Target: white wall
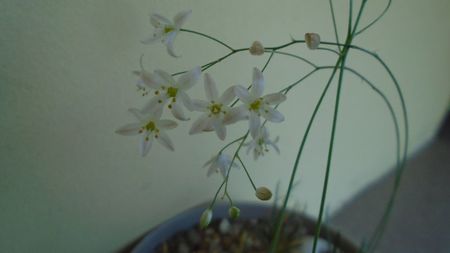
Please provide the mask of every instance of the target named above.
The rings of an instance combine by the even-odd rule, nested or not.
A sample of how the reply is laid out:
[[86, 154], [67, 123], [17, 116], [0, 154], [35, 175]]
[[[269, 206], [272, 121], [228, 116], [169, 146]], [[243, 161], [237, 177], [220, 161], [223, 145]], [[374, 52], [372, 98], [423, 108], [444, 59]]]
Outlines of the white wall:
[[[253, 40], [259, 39], [266, 45], [277, 45], [290, 41], [290, 35], [301, 39], [305, 32], [315, 31], [321, 34], [323, 40], [334, 40], [327, 1], [304, 0], [300, 1], [145, 1], [141, 0], [55, 1], [46, 0], [28, 1], [3, 0], [0, 4], [0, 178], [0, 252], [109, 252], [117, 249], [151, 227], [188, 207], [211, 198], [220, 182], [220, 177], [206, 178], [206, 171], [200, 166], [223, 144], [211, 134], [192, 136], [186, 135], [191, 123], [183, 123], [171, 133], [177, 152], [171, 153], [156, 144], [146, 158], [139, 157], [136, 139], [115, 135], [114, 129], [134, 119], [125, 110], [130, 107], [142, 105], [146, 101], [135, 90], [135, 78], [130, 71], [137, 69], [139, 56], [143, 53], [145, 66], [149, 69], [160, 68], [173, 72], [204, 63], [224, 54], [226, 50], [192, 35], [182, 34], [177, 38], [176, 48], [184, 57], [176, 60], [167, 56], [162, 45], [146, 46], [138, 43], [152, 31], [147, 15], [155, 11], [171, 17], [179, 10], [192, 9], [193, 13], [186, 27], [216, 36], [238, 48], [249, 46]], [[450, 30], [450, 3], [446, 1], [395, 0], [389, 13], [375, 28], [356, 39], [355, 43], [378, 52], [396, 73], [404, 91], [410, 117], [411, 150], [416, 150], [432, 138], [449, 102]], [[357, 78], [347, 75], [344, 87], [334, 162], [329, 192], [329, 207], [334, 210], [365, 186], [386, 172], [394, 163], [394, 141], [393, 128], [386, 109], [379, 98]], [[273, 187], [279, 179], [285, 188], [297, 146], [313, 106], [328, 74], [324, 72], [306, 82], [289, 96], [288, 101], [279, 108], [286, 115], [286, 122], [272, 127], [273, 135], [280, 135], [281, 156], [272, 154], [255, 163], [249, 158], [249, 167], [257, 184]], [[300, 183], [292, 202], [307, 203], [309, 214], [317, 210], [325, 161], [334, 97], [334, 88], [322, 109], [301, 164]], [[210, 70], [223, 91], [224, 85], [250, 82], [252, 67], [262, 65], [267, 55], [256, 58], [243, 53]], [[274, 91], [294, 80], [310, 69], [294, 61], [276, 57], [266, 75], [268, 90]], [[395, 99], [394, 90], [380, 67], [373, 61], [351, 53], [348, 63], [363, 71], [385, 91], [391, 99]], [[255, 200], [252, 190], [243, 172], [239, 171], [233, 174], [230, 190], [235, 200]], [[328, 53], [307, 51], [301, 45], [293, 47], [292, 51], [323, 62], [333, 62]], [[367, 11], [373, 18], [383, 7], [383, 1], [369, 1]], [[341, 24], [345, 21], [346, 5], [334, 1]], [[246, 124], [242, 123], [230, 130], [228, 140], [241, 133]], [[200, 98], [204, 96], [202, 84], [194, 89], [192, 95]]]

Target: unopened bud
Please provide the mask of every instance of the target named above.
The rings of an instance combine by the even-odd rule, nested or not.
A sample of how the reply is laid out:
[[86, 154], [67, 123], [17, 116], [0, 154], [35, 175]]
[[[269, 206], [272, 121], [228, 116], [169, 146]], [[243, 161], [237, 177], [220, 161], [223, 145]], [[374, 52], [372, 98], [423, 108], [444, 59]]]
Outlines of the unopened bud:
[[305, 36], [305, 41], [308, 48], [312, 50], [317, 49], [320, 43], [320, 38], [319, 34], [315, 33], [306, 33]]
[[264, 48], [260, 41], [254, 41], [250, 48], [249, 49], [250, 54], [252, 55], [259, 56], [257, 55], [262, 55], [264, 52]]
[[235, 206], [233, 206], [229, 208], [228, 213], [230, 218], [234, 220], [235, 219], [237, 219], [240, 215], [240, 209]]
[[260, 187], [256, 189], [256, 193], [255, 194], [257, 198], [264, 201], [272, 199], [271, 198], [272, 194], [270, 190], [268, 188], [264, 187]]
[[201, 229], [203, 229], [207, 227], [210, 223], [212, 218], [212, 210], [209, 208], [202, 213], [202, 214], [200, 218], [200, 224], [199, 224]]

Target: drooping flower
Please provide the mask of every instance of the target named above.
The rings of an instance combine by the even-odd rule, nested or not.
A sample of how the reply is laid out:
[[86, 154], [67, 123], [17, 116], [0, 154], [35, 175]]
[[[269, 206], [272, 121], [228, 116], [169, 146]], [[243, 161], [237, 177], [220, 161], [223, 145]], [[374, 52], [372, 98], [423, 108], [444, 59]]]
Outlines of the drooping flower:
[[233, 220], [237, 220], [235, 219], [239, 218], [240, 214], [240, 210], [239, 208], [235, 206], [231, 206], [228, 210], [229, 217]]
[[235, 97], [233, 87], [228, 88], [221, 96], [218, 95], [218, 91], [215, 83], [211, 76], [207, 72], [204, 76], [204, 85], [206, 97], [207, 101], [197, 100], [192, 101], [193, 109], [199, 111], [204, 112], [193, 124], [191, 128], [189, 133], [192, 134], [199, 133], [206, 130], [213, 129], [221, 140], [224, 140], [226, 136], [226, 130], [225, 126], [224, 119], [230, 109], [228, 105]]
[[286, 100], [286, 96], [281, 93], [274, 93], [262, 96], [265, 84], [262, 72], [258, 69], [254, 67], [253, 74], [253, 80], [250, 92], [244, 87], [239, 85], [234, 87], [234, 91], [236, 95], [243, 103], [243, 105], [232, 109], [229, 117], [233, 119], [237, 118], [241, 118], [244, 116], [249, 119], [249, 129], [253, 137], [256, 136], [261, 124], [261, 116], [272, 122], [281, 122], [284, 120], [284, 116], [279, 111], [272, 107], [272, 106], [280, 103]]
[[278, 143], [279, 137], [276, 137], [273, 141], [269, 139], [269, 134], [266, 127], [262, 126], [259, 130], [256, 135], [252, 135], [253, 139], [249, 142], [243, 145], [248, 146], [247, 151], [247, 155], [252, 149], [253, 151], [253, 156], [255, 160], [257, 160], [259, 156], [263, 156], [265, 153], [269, 151], [268, 146], [272, 146], [279, 155], [280, 152], [278, 146], [276, 145], [277, 141]]
[[312, 50], [317, 49], [320, 43], [320, 38], [319, 34], [315, 33], [305, 33], [305, 41], [308, 48]]
[[150, 44], [159, 41], [166, 45], [167, 51], [170, 55], [174, 57], [178, 57], [174, 51], [173, 45], [175, 37], [176, 37], [182, 26], [186, 21], [192, 12], [190, 9], [186, 11], [182, 11], [175, 15], [172, 21], [158, 14], [152, 14], [150, 18], [151, 23], [155, 29], [152, 35], [148, 38], [141, 42], [145, 44]]
[[160, 118], [162, 113], [162, 109], [157, 109], [144, 113], [136, 108], [132, 108], [128, 110], [138, 119], [138, 122], [125, 125], [116, 130], [116, 133], [127, 136], [130, 135], [136, 135], [141, 134], [142, 136], [140, 147], [140, 152], [142, 156], [147, 155], [152, 145], [154, 138], [162, 145], [168, 149], [172, 151], [175, 149], [171, 140], [165, 132], [165, 130], [174, 129], [177, 125], [176, 121], [169, 120], [161, 120]]
[[145, 84], [146, 87], [154, 91], [154, 96], [144, 107], [143, 111], [146, 112], [155, 109], [153, 108], [163, 107], [168, 101], [168, 107], [171, 111], [174, 117], [180, 120], [189, 120], [189, 118], [185, 116], [184, 111], [179, 101], [189, 110], [192, 110], [192, 103], [190, 98], [187, 94], [186, 91], [195, 85], [199, 80], [201, 73], [200, 67], [195, 67], [195, 68], [185, 73], [179, 77], [177, 81], [169, 74], [161, 70], [156, 70], [152, 73], [143, 70], [133, 72], [141, 78], [138, 82], [138, 86]]
[[256, 56], [262, 55], [264, 52], [264, 48], [261, 42], [257, 41], [254, 41], [249, 49], [250, 54]]
[[207, 176], [209, 176], [213, 173], [220, 172], [224, 178], [228, 174], [228, 170], [232, 167], [235, 168], [239, 168], [239, 165], [235, 162], [231, 165], [232, 160], [230, 156], [226, 154], [221, 153], [219, 154], [214, 156], [209, 160], [205, 163], [203, 167], [205, 167], [209, 166], [208, 169]]
[[205, 229], [210, 223], [212, 219], [213, 214], [211, 209], [209, 208], [207, 208], [202, 214], [200, 218], [200, 220], [199, 224], [201, 229]]

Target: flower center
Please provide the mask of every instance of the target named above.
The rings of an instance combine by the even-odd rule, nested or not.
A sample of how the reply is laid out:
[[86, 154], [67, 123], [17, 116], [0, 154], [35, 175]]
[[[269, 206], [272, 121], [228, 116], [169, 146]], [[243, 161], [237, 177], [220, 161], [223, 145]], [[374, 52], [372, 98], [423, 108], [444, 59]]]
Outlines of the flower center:
[[149, 121], [145, 126], [144, 129], [145, 127], [146, 131], [150, 131], [152, 132], [156, 130], [156, 126], [154, 122], [153, 121]]
[[258, 111], [261, 105], [261, 99], [258, 99], [256, 100], [250, 104], [250, 110]]
[[212, 104], [210, 108], [211, 113], [215, 115], [219, 114], [221, 111], [222, 104]]
[[170, 87], [167, 89], [167, 95], [172, 98], [175, 98], [177, 94], [178, 90], [178, 88]]
[[164, 33], [166, 34], [171, 32], [174, 31], [174, 28], [169, 26], [166, 26], [164, 29]]

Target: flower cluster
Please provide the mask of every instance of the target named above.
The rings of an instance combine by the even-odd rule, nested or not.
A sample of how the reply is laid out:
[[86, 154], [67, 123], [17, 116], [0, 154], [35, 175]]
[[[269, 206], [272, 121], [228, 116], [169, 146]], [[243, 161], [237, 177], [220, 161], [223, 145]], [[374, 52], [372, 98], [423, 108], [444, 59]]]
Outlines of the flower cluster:
[[[159, 68], [149, 72], [144, 68], [141, 57], [140, 70], [132, 72], [137, 76], [137, 87], [149, 98], [141, 109], [132, 108], [128, 110], [137, 118], [137, 123], [131, 123], [119, 128], [116, 133], [123, 135], [141, 135], [140, 152], [143, 157], [148, 154], [155, 140], [169, 150], [174, 151], [174, 144], [165, 131], [178, 127], [177, 121], [187, 121], [192, 120], [188, 113], [199, 112], [199, 116], [192, 123], [189, 131], [190, 135], [214, 131], [219, 140], [225, 140], [227, 136], [227, 127], [241, 121], [248, 121], [248, 132], [237, 140], [241, 140], [238, 151], [242, 145], [247, 147], [247, 155], [251, 150], [255, 160], [269, 151], [269, 145], [279, 154], [279, 149], [276, 144], [279, 139], [270, 140], [267, 126], [269, 122], [278, 123], [284, 121], [284, 117], [275, 107], [286, 100], [286, 96], [279, 92], [264, 95], [265, 82], [263, 72], [257, 68], [253, 68], [251, 85], [247, 88], [241, 85], [233, 85], [220, 92], [213, 77], [208, 73], [202, 73], [202, 68], [198, 66], [184, 72], [178, 78]], [[178, 57], [173, 48], [174, 39], [182, 29], [181, 27], [190, 15], [192, 11], [183, 11], [174, 16], [173, 21], [157, 14], [152, 14], [150, 20], [155, 29], [153, 35], [142, 42], [146, 44], [161, 41], [167, 48], [169, 56]], [[241, 158], [237, 161], [237, 152], [232, 155], [226, 153], [225, 149], [236, 141], [232, 141], [203, 165], [208, 168], [207, 175], [219, 172], [227, 183], [231, 168], [245, 167]], [[192, 99], [189, 90], [200, 81], [203, 74], [205, 99]], [[256, 197], [262, 200], [269, 200], [272, 194], [267, 187], [256, 187], [252, 182]], [[262, 55], [265, 49], [260, 42], [255, 41], [248, 51], [253, 55]], [[207, 209], [201, 219], [204, 227], [208, 224], [212, 215], [211, 210]], [[239, 209], [233, 205], [230, 209], [230, 217], [237, 218], [239, 214]], [[165, 111], [169, 111], [173, 118], [161, 119]], [[248, 136], [253, 138], [246, 142]]]

